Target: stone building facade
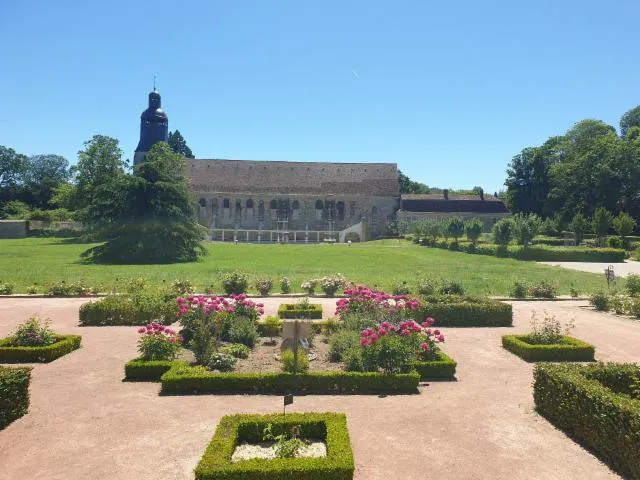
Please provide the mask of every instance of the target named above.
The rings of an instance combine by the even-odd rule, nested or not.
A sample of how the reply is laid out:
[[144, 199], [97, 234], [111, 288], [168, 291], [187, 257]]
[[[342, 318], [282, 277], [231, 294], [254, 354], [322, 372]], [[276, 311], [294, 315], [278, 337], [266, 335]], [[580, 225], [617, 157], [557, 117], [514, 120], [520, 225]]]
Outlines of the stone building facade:
[[225, 229], [242, 230], [331, 231], [340, 231], [362, 221], [367, 224], [370, 236], [374, 237], [383, 234], [388, 221], [393, 219], [399, 203], [398, 171], [395, 163], [339, 163], [229, 160], [197, 160], [188, 160], [187, 169], [200, 223], [211, 230]]

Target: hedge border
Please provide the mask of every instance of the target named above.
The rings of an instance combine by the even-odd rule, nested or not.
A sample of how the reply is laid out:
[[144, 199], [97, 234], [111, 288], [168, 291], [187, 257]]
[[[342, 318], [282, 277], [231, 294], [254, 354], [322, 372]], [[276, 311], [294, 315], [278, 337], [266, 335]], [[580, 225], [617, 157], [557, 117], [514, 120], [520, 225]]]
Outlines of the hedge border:
[[98, 300], [82, 304], [79, 310], [79, 325], [84, 327], [99, 326], [141, 326], [152, 322], [156, 322], [168, 325], [175, 321], [175, 315], [169, 315], [169, 305], [174, 305], [170, 302], [158, 302], [153, 305], [149, 303], [135, 303], [129, 295], [108, 295]]
[[537, 411], [555, 426], [574, 438], [625, 478], [640, 479], [640, 400], [621, 394], [616, 393], [598, 380], [590, 377], [592, 373], [598, 373], [615, 383], [620, 370], [629, 367], [634, 368], [640, 377], [640, 369], [639, 365], [615, 364], [598, 364], [588, 365], [540, 363], [535, 366], [533, 392], [534, 400]]
[[8, 425], [28, 412], [30, 402], [29, 395], [29, 386], [32, 367], [4, 367], [0, 366], [0, 430], [4, 429]]
[[163, 361], [159, 360], [144, 360], [140, 358], [137, 358], [130, 361], [125, 364], [125, 381], [134, 381], [159, 382], [162, 375], [174, 366], [182, 364], [186, 365], [186, 362], [177, 360], [167, 360]]
[[284, 372], [240, 373], [235, 372], [217, 373], [210, 372], [202, 367], [175, 366], [161, 376], [162, 385], [161, 394], [176, 395], [210, 394], [225, 393], [274, 394], [296, 393], [307, 394], [417, 394], [420, 375], [415, 371], [404, 374], [383, 374], [372, 372], [312, 372], [293, 374]]
[[414, 320], [421, 322], [427, 317], [434, 317], [436, 327], [508, 327], [513, 325], [513, 310], [512, 305], [491, 299], [485, 299], [473, 301], [465, 301], [465, 297], [460, 297], [459, 301], [455, 299], [446, 303], [432, 303], [427, 300], [421, 307], [414, 311]]
[[502, 337], [502, 345], [507, 350], [528, 362], [536, 362], [545, 361], [550, 362], [571, 361], [594, 361], [595, 350], [594, 346], [575, 338], [567, 336], [562, 337], [566, 343], [560, 344], [551, 344], [539, 345], [531, 344], [525, 341], [528, 335], [506, 335]]
[[300, 305], [294, 304], [280, 304], [277, 313], [281, 319], [322, 319], [323, 308], [321, 304], [309, 304], [310, 309], [305, 309], [295, 308]]
[[8, 346], [10, 341], [10, 337], [0, 340], [0, 363], [48, 363], [69, 353], [79, 348], [81, 343], [81, 336], [77, 335], [57, 335], [58, 341], [50, 345], [37, 347], [25, 346]]
[[[294, 413], [284, 416], [279, 414], [263, 415], [242, 414], [222, 416], [213, 436], [195, 470], [195, 480], [262, 480], [275, 478], [283, 480], [352, 480], [354, 473], [354, 461], [345, 414], [327, 413]], [[327, 447], [327, 456], [320, 458], [288, 458], [268, 460], [264, 459], [256, 459], [231, 463], [231, 457], [238, 443], [247, 439], [249, 432], [260, 432], [268, 423], [272, 424], [276, 433], [288, 430], [295, 425], [300, 425], [303, 432], [307, 429], [323, 434]]]
[[454, 379], [457, 365], [457, 362], [440, 350], [437, 354], [438, 358], [437, 360], [429, 361], [419, 361], [414, 363], [414, 368], [420, 375], [421, 380], [438, 379]]

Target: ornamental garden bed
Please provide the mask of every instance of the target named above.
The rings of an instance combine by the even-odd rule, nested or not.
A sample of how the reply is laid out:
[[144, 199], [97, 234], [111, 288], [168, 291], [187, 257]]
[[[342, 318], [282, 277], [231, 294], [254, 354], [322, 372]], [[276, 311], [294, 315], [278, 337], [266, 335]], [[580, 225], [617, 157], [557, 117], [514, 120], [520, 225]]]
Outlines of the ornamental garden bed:
[[426, 317], [431, 317], [435, 319], [435, 326], [440, 327], [505, 327], [512, 326], [513, 320], [512, 305], [489, 298], [451, 295], [443, 295], [439, 296], [426, 296], [421, 298], [421, 304], [414, 312], [413, 318], [420, 321]]
[[419, 374], [421, 380], [443, 380], [454, 379], [456, 370], [457, 362], [440, 350], [437, 354], [437, 359], [430, 361], [418, 361], [414, 363], [414, 368]]
[[79, 348], [81, 343], [81, 336], [75, 335], [56, 335], [54, 343], [43, 346], [13, 346], [11, 337], [0, 340], [0, 363], [48, 363], [73, 351]]
[[571, 362], [594, 361], [594, 355], [595, 351], [594, 346], [575, 338], [563, 335], [559, 343], [547, 344], [536, 343], [529, 334], [523, 335], [507, 335], [502, 337], [502, 343], [503, 347], [524, 360], [530, 362], [538, 362], [542, 361], [555, 362]]
[[[334, 413], [295, 413], [286, 415], [234, 415], [222, 417], [213, 437], [195, 470], [196, 480], [263, 480], [268, 478], [306, 480], [348, 480], [354, 477], [354, 462], [345, 415]], [[326, 456], [313, 458], [288, 458], [258, 459], [233, 461], [232, 457], [238, 446], [245, 444], [259, 444], [263, 439], [262, 434], [268, 426], [274, 435], [287, 434], [295, 427], [299, 428], [301, 438], [320, 440], [326, 444]]]
[[278, 309], [278, 316], [282, 319], [322, 319], [322, 314], [323, 312], [321, 304], [302, 303], [288, 304], [281, 304]]
[[27, 413], [29, 406], [29, 387], [31, 367], [0, 367], [0, 431], [15, 420]]
[[640, 395], [640, 365], [618, 363], [583, 365], [542, 363], [535, 366], [534, 374], [534, 400], [537, 411], [553, 424], [590, 450], [602, 461], [606, 463], [625, 478], [640, 479]]

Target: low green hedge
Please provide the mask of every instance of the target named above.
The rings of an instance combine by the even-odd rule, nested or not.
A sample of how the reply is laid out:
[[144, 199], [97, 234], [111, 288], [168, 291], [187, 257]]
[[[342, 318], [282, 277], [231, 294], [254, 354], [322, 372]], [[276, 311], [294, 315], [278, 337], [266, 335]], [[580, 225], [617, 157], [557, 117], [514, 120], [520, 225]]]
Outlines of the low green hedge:
[[283, 394], [289, 392], [311, 394], [406, 394], [417, 393], [420, 376], [417, 372], [387, 375], [367, 372], [312, 372], [296, 374], [281, 372], [249, 373], [213, 373], [201, 367], [178, 366], [170, 369], [161, 378], [162, 386], [161, 393], [182, 395], [221, 393]]
[[29, 406], [29, 393], [28, 389], [30, 380], [31, 367], [22, 367], [16, 368], [0, 366], [0, 431], [12, 422], [27, 413]]
[[80, 347], [81, 341], [81, 336], [73, 335], [59, 335], [56, 342], [50, 345], [38, 347], [22, 346], [10, 346], [10, 338], [0, 339], [0, 363], [47, 363], [67, 354]]
[[[354, 473], [354, 462], [345, 415], [336, 413], [292, 413], [285, 416], [280, 414], [262, 415], [253, 415], [245, 414], [224, 416], [220, 421], [213, 437], [195, 470], [195, 479], [203, 480], [352, 480]], [[261, 443], [263, 430], [268, 424], [272, 425], [274, 435], [290, 432], [293, 427], [299, 425], [303, 437], [325, 441], [327, 448], [327, 456], [318, 458], [295, 458], [255, 459], [231, 463], [231, 459], [236, 446], [241, 443]]]
[[529, 335], [507, 335], [502, 337], [502, 343], [503, 347], [521, 358], [529, 362], [548, 361], [552, 362], [569, 361], [593, 361], [595, 352], [594, 346], [580, 340], [567, 336], [563, 337], [565, 343], [559, 344], [534, 344], [527, 342]]
[[640, 399], [616, 392], [604, 385], [603, 379], [609, 379], [613, 383], [618, 383], [621, 370], [632, 371], [631, 377], [627, 377], [627, 385], [640, 380], [640, 365], [608, 364], [583, 365], [542, 363], [537, 365], [534, 371], [534, 400], [537, 411], [554, 425], [573, 437], [625, 478], [640, 480]]
[[447, 295], [448, 296], [430, 296], [422, 297], [422, 303], [421, 307], [413, 311], [413, 316], [416, 321], [421, 322], [427, 317], [432, 317], [435, 321], [435, 326], [440, 327], [495, 327], [512, 326], [513, 318], [512, 305], [488, 298]]
[[155, 321], [168, 325], [174, 322], [176, 309], [175, 301], [170, 301], [159, 297], [143, 296], [111, 295], [98, 301], [84, 304], [80, 307], [80, 326], [140, 326]]
[[300, 305], [296, 304], [281, 304], [278, 309], [278, 316], [282, 319], [322, 319], [322, 304], [309, 304], [307, 309], [300, 308]]
[[437, 360], [429, 361], [421, 361], [415, 362], [414, 367], [415, 369], [420, 375], [421, 380], [438, 379], [451, 379], [455, 377], [457, 363], [443, 352], [439, 351]]
[[178, 361], [172, 361], [168, 360], [164, 361], [157, 360], [157, 361], [144, 360], [140, 358], [133, 359], [125, 364], [125, 380], [130, 381], [140, 381], [159, 382], [162, 375], [175, 365], [186, 364], [186, 362]]

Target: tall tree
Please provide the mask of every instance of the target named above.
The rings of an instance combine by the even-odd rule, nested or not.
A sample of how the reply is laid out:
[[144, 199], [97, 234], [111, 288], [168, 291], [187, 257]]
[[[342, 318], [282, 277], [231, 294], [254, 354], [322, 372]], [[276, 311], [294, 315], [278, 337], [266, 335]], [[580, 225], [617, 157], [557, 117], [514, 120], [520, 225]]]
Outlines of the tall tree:
[[168, 143], [171, 148], [174, 152], [191, 159], [195, 158], [191, 150], [188, 146], [185, 140], [177, 128], [174, 132], [169, 132], [168, 139]]
[[621, 117], [620, 124], [621, 137], [626, 137], [629, 130], [633, 127], [640, 127], [640, 105], [628, 111]]
[[27, 168], [27, 157], [10, 148], [0, 145], [0, 188], [14, 187], [19, 183]]
[[204, 232], [195, 220], [193, 206], [187, 190], [187, 181], [184, 175], [186, 165], [184, 157], [173, 152], [166, 143], [160, 142], [152, 147], [144, 162], [136, 167], [133, 175], [121, 175], [113, 182], [103, 184], [97, 187], [94, 199], [88, 210], [87, 220], [99, 237], [106, 242], [83, 253], [83, 256], [95, 262], [114, 263], [162, 263], [194, 261], [205, 252], [200, 243]]
[[28, 158], [26, 170], [24, 176], [24, 185], [26, 192], [27, 203], [40, 208], [47, 208], [55, 188], [69, 180], [72, 176], [72, 171], [66, 158], [58, 155], [48, 154], [43, 155], [35, 155]]
[[398, 173], [398, 177], [400, 193], [413, 194], [426, 194], [430, 193], [430, 188], [426, 185], [420, 182], [414, 181], [409, 178], [409, 177], [399, 170]]

